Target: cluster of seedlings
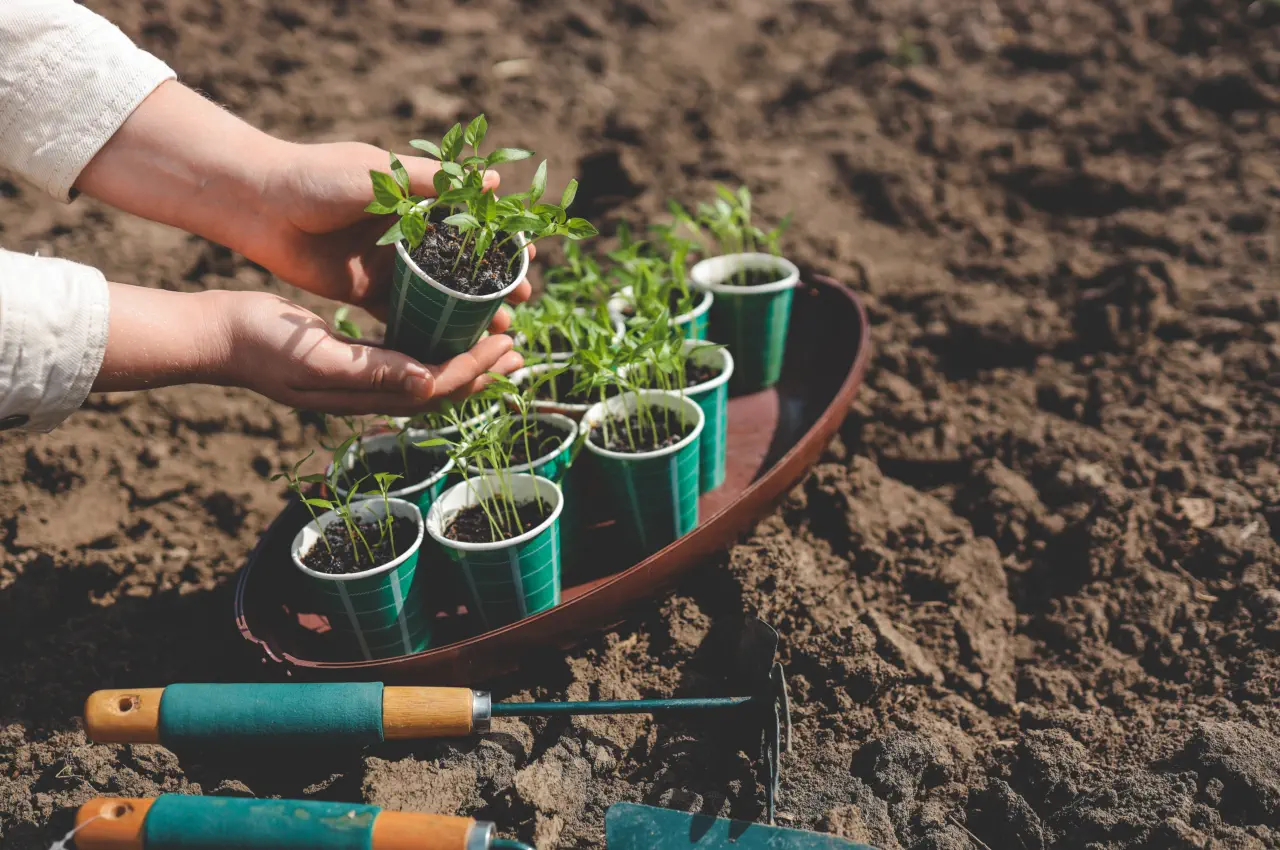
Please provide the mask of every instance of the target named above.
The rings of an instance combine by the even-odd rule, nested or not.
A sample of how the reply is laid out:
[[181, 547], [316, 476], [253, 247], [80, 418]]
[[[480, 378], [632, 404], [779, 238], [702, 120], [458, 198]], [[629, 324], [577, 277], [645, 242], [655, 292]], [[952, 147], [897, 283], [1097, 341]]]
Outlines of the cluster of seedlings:
[[[485, 181], [489, 168], [532, 156], [524, 149], [499, 147], [483, 153], [488, 124], [482, 116], [448, 131], [439, 143], [415, 139], [411, 144], [439, 161], [432, 194], [414, 195], [402, 163], [393, 153], [389, 173], [371, 172], [374, 198], [367, 211], [396, 218], [379, 243], [396, 244], [403, 260], [393, 313], [420, 294], [477, 301], [509, 291], [523, 270], [517, 259], [534, 243], [552, 236], [567, 238], [564, 263], [546, 271], [543, 295], [514, 309], [511, 332], [528, 365], [463, 401], [411, 418], [369, 423], [345, 419], [347, 438], [328, 448], [333, 460], [324, 473], [301, 475], [301, 462], [282, 475], [307, 507], [319, 535], [299, 542], [293, 557], [310, 577], [368, 577], [404, 560], [423, 526], [430, 538], [422, 554], [459, 568], [487, 627], [513, 617], [495, 615], [507, 604], [522, 617], [559, 595], [560, 555], [580, 532], [576, 475], [585, 461], [604, 482], [639, 558], [667, 545], [697, 524], [697, 497], [723, 480], [727, 385], [737, 359], [777, 345], [761, 338], [744, 347], [711, 340], [713, 290], [791, 289], [778, 243], [788, 221], [767, 232], [753, 224], [750, 193], [717, 186], [715, 198], [690, 212], [672, 202], [672, 217], [640, 239], [622, 225], [616, 248], [602, 256], [585, 252], [579, 242], [597, 232], [588, 221], [568, 215], [578, 184], [571, 179], [556, 204], [544, 201], [547, 168], [544, 160], [527, 191], [499, 197]], [[359, 330], [341, 310], [334, 321], [337, 332], [358, 338]], [[555, 581], [554, 595], [533, 599], [548, 568]], [[438, 339], [456, 307], [447, 307], [431, 333]], [[768, 386], [768, 376], [740, 389], [748, 392]], [[720, 262], [711, 279], [700, 267]]]

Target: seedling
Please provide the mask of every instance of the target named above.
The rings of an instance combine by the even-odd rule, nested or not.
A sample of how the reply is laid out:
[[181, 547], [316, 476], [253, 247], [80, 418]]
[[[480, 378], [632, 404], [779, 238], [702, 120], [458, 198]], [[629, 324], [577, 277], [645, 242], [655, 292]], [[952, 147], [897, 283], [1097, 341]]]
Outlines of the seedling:
[[[378, 245], [405, 241], [413, 254], [429, 234], [441, 226], [451, 228], [461, 237], [450, 271], [461, 272], [467, 280], [474, 282], [490, 250], [500, 252], [520, 236], [529, 245], [554, 235], [577, 241], [597, 234], [596, 228], [583, 218], [570, 218], [566, 211], [577, 193], [577, 180], [570, 180], [557, 204], [542, 202], [546, 190], [547, 166], [545, 159], [539, 166], [528, 191], [499, 198], [492, 190], [484, 187], [485, 173], [496, 164], [524, 160], [533, 154], [528, 150], [500, 147], [483, 156], [480, 149], [489, 128], [484, 114], [463, 126], [456, 123], [438, 143], [415, 138], [409, 144], [441, 162], [433, 180], [434, 198], [413, 193], [406, 168], [394, 154], [390, 155], [391, 173], [370, 171], [375, 200], [366, 208], [371, 213], [397, 216], [396, 222], [378, 239]], [[505, 252], [509, 257], [505, 266], [508, 274], [519, 253], [517, 244]]]
[[353, 339], [362, 339], [362, 334], [361, 330], [357, 324], [349, 318], [349, 308], [345, 306], [341, 306], [335, 311], [334, 318], [334, 326], [338, 333]]
[[[711, 204], [703, 203], [698, 205], [696, 214], [689, 214], [678, 202], [670, 201], [669, 207], [674, 219], [674, 226], [686, 228], [705, 246], [712, 246], [722, 255], [745, 253], [766, 253], [780, 257], [780, 241], [782, 233], [789, 227], [791, 216], [790, 212], [772, 230], [764, 231], [754, 224], [752, 198], [747, 186], [740, 186], [735, 192], [717, 183], [715, 190], [717, 196]], [[750, 283], [750, 274], [744, 269], [738, 273], [736, 282], [743, 285]]]

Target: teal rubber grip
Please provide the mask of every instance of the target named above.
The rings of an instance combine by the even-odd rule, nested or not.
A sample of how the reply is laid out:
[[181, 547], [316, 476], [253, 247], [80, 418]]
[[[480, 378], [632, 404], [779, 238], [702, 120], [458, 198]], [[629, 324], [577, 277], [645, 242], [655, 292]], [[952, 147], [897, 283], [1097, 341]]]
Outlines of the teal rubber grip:
[[143, 832], [143, 850], [372, 850], [373, 822], [381, 809], [373, 806], [316, 801], [307, 801], [163, 795], [155, 800], [146, 815]]
[[162, 744], [171, 748], [194, 747], [204, 748], [244, 744], [267, 747], [286, 747], [320, 743], [329, 746], [363, 747], [383, 741], [383, 683], [351, 683], [245, 684], [178, 684], [165, 687], [159, 707], [159, 737]]

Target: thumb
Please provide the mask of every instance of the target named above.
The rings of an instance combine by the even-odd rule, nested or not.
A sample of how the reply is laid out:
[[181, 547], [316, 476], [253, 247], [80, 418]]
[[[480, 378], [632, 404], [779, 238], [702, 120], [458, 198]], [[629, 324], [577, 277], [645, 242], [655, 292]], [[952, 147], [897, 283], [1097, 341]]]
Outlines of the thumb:
[[[436, 194], [434, 186], [434, 175], [441, 169], [438, 161], [427, 157], [412, 155], [397, 155], [409, 176], [410, 187], [413, 194], [431, 197]], [[485, 172], [484, 183], [484, 189], [496, 190], [500, 183], [500, 177], [497, 171], [489, 170]]]

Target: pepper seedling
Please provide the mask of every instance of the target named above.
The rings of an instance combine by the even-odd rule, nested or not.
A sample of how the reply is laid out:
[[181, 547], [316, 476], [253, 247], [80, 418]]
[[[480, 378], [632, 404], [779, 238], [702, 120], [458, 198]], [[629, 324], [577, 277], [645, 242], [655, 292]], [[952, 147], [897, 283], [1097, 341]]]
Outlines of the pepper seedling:
[[[708, 242], [715, 247], [721, 255], [764, 252], [779, 257], [781, 234], [790, 226], [791, 214], [786, 214], [776, 227], [766, 232], [753, 223], [753, 206], [751, 193], [746, 186], [741, 186], [735, 191], [716, 183], [715, 190], [717, 197], [710, 203], [700, 203], [692, 215], [674, 200], [668, 203], [673, 217], [672, 230], [683, 227], [692, 233], [705, 246]], [[746, 283], [746, 269], [739, 272], [740, 283]]]
[[[500, 249], [521, 235], [529, 245], [555, 235], [578, 241], [598, 234], [596, 228], [583, 218], [570, 218], [566, 211], [576, 197], [578, 182], [570, 179], [557, 204], [543, 202], [547, 178], [547, 161], [540, 163], [528, 191], [499, 198], [492, 190], [484, 187], [485, 174], [494, 165], [528, 159], [533, 154], [525, 149], [500, 147], [483, 156], [480, 147], [487, 134], [488, 122], [482, 113], [465, 126], [456, 123], [438, 143], [420, 139], [411, 140], [410, 145], [439, 161], [440, 167], [433, 177], [434, 197], [413, 193], [407, 170], [393, 152], [390, 156], [391, 173], [371, 171], [374, 199], [365, 210], [372, 213], [397, 216], [397, 220], [377, 241], [381, 245], [405, 241], [412, 252], [420, 246], [429, 229], [442, 225], [454, 228], [462, 237], [453, 268], [469, 268], [472, 280], [488, 251]], [[519, 254], [516, 250], [508, 261], [508, 270]]]

